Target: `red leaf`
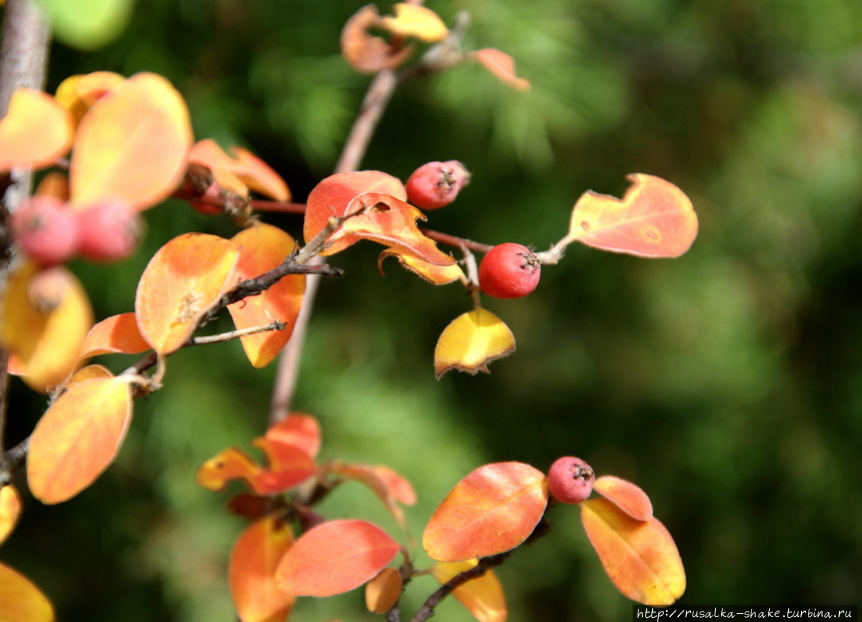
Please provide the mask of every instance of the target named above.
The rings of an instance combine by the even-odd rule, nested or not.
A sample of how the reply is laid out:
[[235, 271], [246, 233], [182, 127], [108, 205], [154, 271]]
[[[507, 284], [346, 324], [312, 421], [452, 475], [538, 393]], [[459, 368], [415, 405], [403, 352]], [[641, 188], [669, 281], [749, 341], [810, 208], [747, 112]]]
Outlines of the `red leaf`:
[[289, 527], [272, 516], [267, 516], [255, 522], [245, 529], [233, 547], [229, 563], [229, 584], [234, 604], [242, 622], [266, 622], [276, 619], [284, 620], [292, 608], [295, 598], [276, 588], [275, 572], [280, 560], [293, 543], [293, 534]]
[[279, 564], [276, 575], [279, 589], [294, 596], [312, 596], [325, 597], [353, 590], [370, 580], [391, 562], [402, 547], [376, 525], [360, 520], [335, 520], [320, 524], [302, 535], [287, 552]]
[[624, 512], [636, 520], [645, 521], [650, 519], [653, 515], [653, 509], [650, 499], [642, 489], [630, 482], [614, 476], [603, 476], [596, 479], [592, 489], [615, 504]]
[[632, 174], [627, 177], [633, 184], [621, 199], [589, 191], [583, 194], [573, 208], [568, 239], [600, 249], [646, 257], [678, 257], [689, 249], [697, 234], [698, 222], [690, 200], [679, 188], [660, 178], [643, 174]]
[[516, 462], [502, 462], [484, 465], [470, 473], [454, 487], [432, 515], [423, 533], [423, 545], [430, 558], [441, 561], [458, 561], [497, 554], [510, 550], [519, 545], [531, 534], [543, 515], [548, 501], [547, 483], [544, 473], [527, 464]]
[[274, 443], [292, 446], [302, 450], [312, 458], [316, 457], [320, 449], [321, 443], [321, 436], [320, 425], [315, 417], [297, 412], [292, 412], [285, 418], [269, 427], [265, 433], [265, 438]]
[[665, 527], [655, 518], [642, 521], [634, 519], [609, 500], [597, 498], [581, 502], [581, 518], [589, 539], [609, 577], [620, 592], [628, 598], [640, 603], [653, 606], [667, 606], [679, 599], [685, 590], [686, 582], [683, 566], [673, 539]]
[[27, 461], [27, 472], [29, 487], [34, 496], [47, 504], [59, 503], [74, 496], [87, 487], [112, 463], [118, 453], [132, 416], [132, 395], [128, 377], [98, 378], [74, 384], [61, 394], [40, 419], [32, 435]]

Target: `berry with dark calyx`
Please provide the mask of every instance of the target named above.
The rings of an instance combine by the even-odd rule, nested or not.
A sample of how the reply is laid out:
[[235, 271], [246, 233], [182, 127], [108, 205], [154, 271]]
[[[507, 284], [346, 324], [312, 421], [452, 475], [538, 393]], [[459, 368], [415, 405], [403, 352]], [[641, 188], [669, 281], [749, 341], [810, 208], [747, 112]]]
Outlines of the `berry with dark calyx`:
[[541, 273], [541, 262], [534, 252], [525, 246], [514, 243], [504, 243], [494, 247], [483, 257], [479, 267], [479, 284], [483, 292], [492, 297], [502, 299], [517, 298], [525, 296], [533, 292], [538, 284]]
[[132, 254], [136, 247], [143, 231], [143, 222], [138, 212], [127, 202], [115, 199], [106, 199], [85, 207], [76, 213], [80, 231], [80, 253], [84, 258], [98, 262], [109, 262], [122, 260]]
[[408, 202], [422, 209], [429, 210], [441, 208], [454, 201], [461, 189], [469, 183], [470, 174], [460, 162], [452, 160], [444, 162], [429, 162], [419, 167], [410, 175], [405, 186], [408, 198]]
[[580, 503], [590, 496], [595, 479], [595, 474], [592, 468], [585, 462], [579, 458], [568, 456], [557, 459], [551, 466], [548, 473], [548, 485], [550, 494], [561, 503]]
[[16, 244], [30, 259], [43, 266], [51, 266], [63, 263], [70, 259], [77, 251], [79, 242], [79, 227], [73, 214], [61, 200], [47, 195], [35, 195], [22, 203], [11, 217], [10, 228]]

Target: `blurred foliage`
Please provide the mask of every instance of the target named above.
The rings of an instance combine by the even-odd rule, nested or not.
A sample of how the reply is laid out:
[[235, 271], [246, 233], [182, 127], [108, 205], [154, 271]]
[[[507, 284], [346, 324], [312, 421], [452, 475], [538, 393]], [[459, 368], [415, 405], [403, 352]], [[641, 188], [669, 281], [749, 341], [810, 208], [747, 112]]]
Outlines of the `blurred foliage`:
[[[571, 205], [587, 189], [621, 195], [628, 172], [660, 174], [690, 195], [700, 216], [701, 233], [690, 253], [675, 261], [650, 261], [572, 247], [560, 267], [546, 267], [538, 292], [520, 301], [485, 301], [519, 339], [516, 354], [493, 365], [489, 376], [433, 378], [431, 356], [438, 332], [470, 303], [457, 286], [435, 289], [390, 263], [380, 279], [373, 244], [360, 245], [332, 259], [348, 276], [322, 284], [305, 353], [296, 407], [322, 418], [327, 456], [391, 465], [416, 483], [421, 503], [409, 511], [414, 540], [433, 508], [463, 474], [486, 461], [519, 459], [544, 469], [560, 454], [580, 455], [598, 471], [633, 479], [645, 489], [680, 547], [690, 583], [681, 603], [849, 604], [862, 594], [862, 473], [857, 467], [862, 431], [862, 90], [862, 4], [851, 1], [535, 0], [531, 3], [442, 0], [428, 3], [450, 22], [461, 9], [473, 15], [468, 45], [507, 50], [534, 87], [527, 93], [512, 92], [474, 65], [408, 84], [394, 98], [364, 164], [403, 177], [428, 159], [460, 159], [475, 176], [456, 204], [431, 215], [429, 226], [489, 243], [515, 241], [543, 248], [564, 235]], [[196, 465], [228, 445], [245, 445], [264, 428], [274, 367], [252, 372], [235, 343], [177, 354], [169, 360], [166, 388], [139, 405], [121, 460], [93, 488], [58, 508], [28, 503], [23, 522], [2, 551], [4, 559], [32, 577], [53, 597], [64, 620], [232, 620], [225, 580], [225, 558], [243, 523], [223, 513], [224, 497], [194, 487]], [[68, 74], [100, 69], [162, 72], [189, 100], [197, 135], [251, 148], [284, 175], [299, 201], [333, 166], [369, 79], [352, 73], [338, 56], [338, 31], [361, 2], [303, 0], [153, 0], [136, 4], [131, 27], [113, 44], [89, 55], [57, 45], [52, 51], [50, 89]], [[631, 607], [610, 585], [587, 544], [572, 507], [552, 510], [553, 529], [543, 542], [519, 552], [500, 571], [515, 620], [629, 620]], [[171, 202], [150, 212], [148, 244], [122, 269], [76, 266], [102, 315], [130, 310], [136, 278], [155, 248], [175, 234], [194, 229], [230, 235], [230, 225]], [[322, 508], [330, 517], [361, 516], [395, 527], [366, 490], [344, 486]], [[333, 599], [302, 601], [295, 618], [366, 620], [359, 592]], [[9, 434], [13, 442], [27, 435], [44, 403], [16, 386]], [[410, 587], [407, 611], [434, 588], [420, 579]], [[441, 620], [468, 620], [453, 601], [438, 610]], [[299, 218], [270, 218], [297, 235]]]

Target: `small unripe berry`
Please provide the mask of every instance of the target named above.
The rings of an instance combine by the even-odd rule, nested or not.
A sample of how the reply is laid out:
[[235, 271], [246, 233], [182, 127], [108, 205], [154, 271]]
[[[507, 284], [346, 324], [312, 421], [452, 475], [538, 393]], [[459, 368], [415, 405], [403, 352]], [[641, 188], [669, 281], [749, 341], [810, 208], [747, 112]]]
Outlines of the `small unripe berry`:
[[66, 262], [76, 253], [79, 242], [79, 230], [75, 217], [61, 200], [47, 195], [35, 195], [22, 203], [11, 217], [10, 228], [16, 245], [32, 260], [43, 266], [51, 266]]
[[87, 259], [99, 262], [117, 261], [128, 257], [136, 248], [143, 229], [143, 222], [137, 211], [125, 201], [108, 199], [101, 201], [76, 212], [80, 231], [80, 254]]
[[534, 291], [539, 281], [541, 273], [541, 262], [533, 251], [522, 245], [513, 243], [503, 243], [491, 249], [483, 258], [479, 267], [479, 284], [483, 292], [490, 296], [503, 299], [523, 297]]
[[469, 183], [470, 174], [460, 162], [453, 160], [444, 162], [429, 162], [421, 166], [410, 175], [405, 186], [408, 198], [408, 202], [422, 209], [429, 210], [441, 208], [454, 201], [461, 189]]
[[557, 459], [551, 466], [548, 473], [548, 485], [550, 494], [561, 503], [580, 503], [590, 496], [595, 479], [595, 474], [592, 468], [585, 462], [579, 458], [568, 456]]

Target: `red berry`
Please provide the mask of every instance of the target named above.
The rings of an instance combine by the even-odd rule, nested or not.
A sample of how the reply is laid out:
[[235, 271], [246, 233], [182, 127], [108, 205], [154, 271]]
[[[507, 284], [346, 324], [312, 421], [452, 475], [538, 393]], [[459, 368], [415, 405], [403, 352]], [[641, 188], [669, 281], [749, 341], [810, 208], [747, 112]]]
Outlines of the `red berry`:
[[12, 216], [10, 225], [13, 237], [18, 247], [35, 262], [44, 266], [58, 265], [70, 259], [76, 252], [79, 242], [79, 230], [75, 217], [61, 200], [47, 195], [35, 195], [22, 203]]
[[557, 459], [551, 466], [548, 473], [548, 483], [549, 491], [554, 498], [563, 503], [580, 503], [590, 496], [595, 479], [595, 474], [592, 468], [585, 462], [579, 458], [568, 456]]
[[479, 267], [479, 283], [483, 292], [490, 296], [503, 299], [523, 297], [534, 291], [539, 281], [541, 273], [541, 262], [533, 251], [522, 245], [513, 243], [503, 243], [491, 249], [483, 258]]
[[126, 258], [135, 250], [143, 229], [143, 223], [137, 211], [129, 204], [121, 200], [107, 200], [101, 201], [76, 212], [80, 230], [80, 254], [91, 261], [105, 262], [116, 261]]
[[420, 208], [428, 210], [441, 208], [454, 201], [461, 189], [469, 183], [470, 174], [460, 162], [453, 160], [444, 162], [430, 162], [421, 166], [413, 172], [407, 180], [406, 187], [408, 202]]

